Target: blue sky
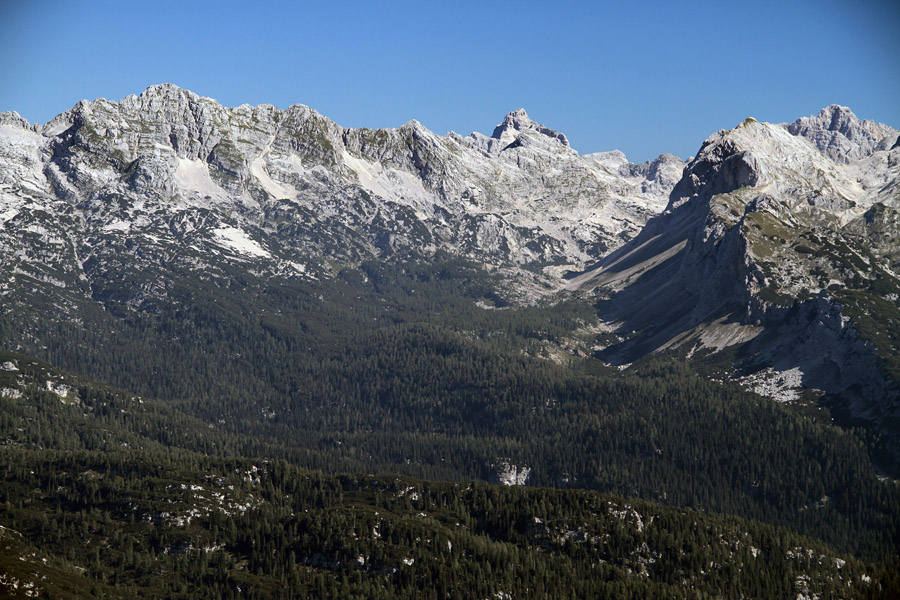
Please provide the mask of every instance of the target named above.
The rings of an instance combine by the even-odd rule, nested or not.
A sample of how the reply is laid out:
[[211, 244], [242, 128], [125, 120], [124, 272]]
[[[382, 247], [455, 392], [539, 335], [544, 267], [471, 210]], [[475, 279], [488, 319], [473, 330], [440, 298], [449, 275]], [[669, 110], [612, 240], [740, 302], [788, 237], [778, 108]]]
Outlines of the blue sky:
[[850, 106], [858, 116], [900, 126], [900, 3], [888, 1], [799, 0], [726, 2], [467, 2], [340, 2], [252, 2], [0, 0], [0, 110], [15, 110], [31, 122], [45, 122], [83, 98], [120, 99], [156, 83], [171, 82], [228, 105], [270, 103], [283, 108], [296, 103], [307, 104], [344, 126], [395, 127], [414, 118], [437, 133], [481, 131], [488, 134], [508, 111], [524, 106], [532, 118], [567, 134], [573, 147], [581, 153], [620, 149], [633, 161], [645, 161], [665, 151], [688, 157], [717, 129], [735, 127], [746, 115], [770, 122], [792, 121], [832, 103]]

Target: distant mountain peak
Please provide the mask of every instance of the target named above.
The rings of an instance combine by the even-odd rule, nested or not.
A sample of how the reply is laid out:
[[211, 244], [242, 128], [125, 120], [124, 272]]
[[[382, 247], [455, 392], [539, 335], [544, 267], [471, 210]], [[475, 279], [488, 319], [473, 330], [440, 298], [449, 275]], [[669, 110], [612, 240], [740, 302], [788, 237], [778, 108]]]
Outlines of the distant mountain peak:
[[520, 108], [508, 113], [502, 122], [495, 127], [492, 137], [499, 139], [503, 132], [511, 129], [521, 131], [528, 129], [532, 129], [538, 126], [528, 115], [524, 108]]
[[859, 120], [849, 107], [836, 104], [833, 104], [821, 109], [818, 115], [819, 119], [828, 118], [834, 122], [840, 120], [850, 120], [857, 121]]
[[[893, 141], [894, 137], [898, 132], [891, 127], [869, 120], [860, 120], [848, 107], [832, 104], [822, 109], [817, 116], [802, 117], [786, 127], [794, 135], [806, 138], [833, 160], [845, 163], [865, 157], [882, 148], [883, 144]], [[886, 143], [884, 138], [890, 138]]]
[[517, 137], [522, 133], [528, 131], [534, 131], [555, 139], [568, 148], [569, 143], [565, 135], [536, 122], [531, 119], [524, 108], [520, 108], [507, 114], [503, 121], [495, 127], [491, 137], [501, 141], [501, 147], [505, 147], [514, 142]]
[[140, 97], [162, 96], [174, 94], [185, 95], [196, 98], [200, 96], [190, 90], [186, 90], [174, 84], [168, 83], [161, 83], [148, 86], [140, 95]]

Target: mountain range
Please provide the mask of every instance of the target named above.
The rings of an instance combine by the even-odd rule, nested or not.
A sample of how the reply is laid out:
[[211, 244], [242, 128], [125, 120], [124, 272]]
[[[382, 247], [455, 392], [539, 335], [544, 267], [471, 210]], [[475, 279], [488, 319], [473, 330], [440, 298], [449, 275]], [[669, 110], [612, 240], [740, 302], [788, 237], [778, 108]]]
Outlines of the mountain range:
[[169, 301], [173, 266], [225, 287], [231, 268], [281, 280], [328, 278], [361, 261], [430, 260], [437, 252], [473, 260], [494, 272], [495, 294], [502, 303], [530, 304], [574, 293], [597, 297], [603, 341], [592, 346], [603, 359], [622, 366], [655, 351], [677, 350], [689, 357], [734, 354], [722, 373], [777, 398], [790, 399], [809, 389], [839, 397], [852, 417], [897, 428], [898, 271], [896, 232], [900, 174], [897, 129], [858, 119], [849, 109], [833, 105], [789, 125], [764, 124], [751, 119], [708, 138], [687, 165], [671, 154], [635, 166], [618, 151], [581, 155], [570, 148], [565, 135], [532, 121], [523, 109], [509, 113], [490, 135], [435, 135], [415, 121], [387, 130], [345, 129], [304, 105], [282, 110], [266, 105], [229, 108], [171, 85], [158, 85], [118, 102], [85, 100], [43, 126], [30, 125], [13, 112], [0, 115], [2, 178], [3, 301], [5, 313], [20, 312], [35, 294], [71, 308], [90, 301], [150, 312]]
[[[833, 105], [787, 125], [750, 119], [709, 136], [687, 162], [670, 154], [636, 165], [618, 151], [580, 155], [563, 135], [515, 109], [488, 135], [435, 134], [413, 120], [395, 129], [344, 128], [308, 107], [241, 106], [232, 108], [165, 83], [119, 101], [83, 101], [44, 125], [30, 124], [15, 113], [0, 113], [0, 350], [1, 446], [39, 467], [47, 450], [79, 451], [85, 465], [134, 452], [143, 484], [158, 453], [173, 452], [185, 487], [205, 469], [227, 479], [226, 457], [240, 457], [243, 470], [263, 467], [262, 458], [329, 473], [315, 485], [363, 493], [332, 473], [396, 473], [420, 479], [586, 489], [766, 522], [832, 544], [841, 552], [887, 561], [900, 520], [900, 248], [900, 132]], [[50, 483], [67, 477], [72, 465], [43, 479], [8, 467], [7, 484], [49, 489], [37, 502], [48, 512], [55, 501]], [[343, 569], [297, 541], [308, 568]], [[236, 538], [229, 537], [227, 572], [244, 569]], [[28, 506], [7, 495], [17, 519], [28, 521]], [[521, 543], [534, 544], [534, 521], [520, 525]], [[207, 524], [201, 537], [213, 547], [219, 527]], [[831, 569], [813, 588], [830, 590], [835, 576]], [[799, 578], [780, 587], [807, 594]], [[275, 500], [259, 509], [278, 519]]]

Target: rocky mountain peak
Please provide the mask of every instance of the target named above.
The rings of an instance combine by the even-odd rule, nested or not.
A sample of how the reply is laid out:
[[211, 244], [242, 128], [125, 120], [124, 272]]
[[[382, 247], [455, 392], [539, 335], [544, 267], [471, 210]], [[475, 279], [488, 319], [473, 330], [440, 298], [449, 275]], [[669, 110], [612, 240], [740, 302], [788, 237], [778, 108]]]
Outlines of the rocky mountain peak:
[[[769, 178], [766, 167], [758, 156], [771, 151], [784, 152], [779, 144], [777, 127], [748, 118], [734, 129], [718, 131], [704, 141], [699, 151], [684, 169], [683, 176], [676, 184], [671, 195], [669, 208], [675, 208], [686, 199], [699, 196], [706, 199], [720, 193], [725, 193], [747, 186], [754, 186]], [[781, 136], [791, 138], [781, 131]]]
[[898, 131], [886, 125], [869, 120], [860, 120], [849, 108], [838, 105], [830, 105], [819, 112], [817, 116], [802, 117], [786, 127], [790, 133], [807, 139], [830, 158], [839, 162], [848, 163], [870, 155], [877, 150], [884, 149], [895, 139]]
[[[671, 193], [666, 211], [651, 220], [637, 237], [601, 259], [594, 268], [570, 279], [569, 289], [584, 289], [586, 284], [598, 286], [602, 317], [624, 334], [620, 342], [603, 349], [601, 356], [612, 362], [629, 363], [652, 351], [682, 348], [689, 356], [701, 351], [714, 354], [727, 347], [741, 348], [736, 354], [754, 358], [735, 365], [734, 378], [758, 376], [778, 384], [764, 392], [779, 399], [788, 387], [801, 385], [853, 398], [849, 411], [876, 424], [896, 413], [896, 396], [879, 370], [875, 348], [881, 356], [893, 356], [894, 351], [875, 324], [896, 314], [896, 288], [879, 287], [881, 280], [897, 287], [895, 209], [900, 172], [884, 150], [895, 141], [895, 129], [858, 119], [845, 107], [830, 106], [815, 117], [800, 119], [791, 126], [763, 123], [749, 117], [733, 129], [719, 131], [706, 140]], [[658, 166], [678, 166], [674, 159], [663, 159]], [[653, 164], [642, 166], [652, 176]]]
[[0, 112], [0, 125], [5, 125], [22, 128], [30, 128], [31, 126], [26, 119], [22, 117], [15, 111]]
[[174, 84], [169, 83], [153, 84], [147, 88], [140, 94], [139, 98], [143, 100], [148, 101], [157, 98], [167, 99], [176, 98], [186, 98], [194, 100], [200, 99], [198, 95], [192, 91], [183, 89]]
[[503, 134], [509, 130], [518, 131], [522, 131], [528, 129], [533, 129], [537, 125], [528, 115], [524, 107], [519, 109], [509, 112], [501, 123], [496, 126], [492, 136], [499, 140]]
[[[879, 183], [868, 180], [866, 175], [842, 169], [838, 165], [853, 165], [864, 171], [879, 168], [863, 162], [877, 159], [874, 154], [889, 147], [898, 132], [888, 126], [858, 119], [848, 108], [834, 105], [820, 111], [818, 116], [799, 119], [791, 125], [764, 123], [749, 118], [733, 129], [719, 131], [708, 138], [688, 166], [684, 177], [673, 190], [671, 208], [688, 198], [699, 197], [705, 201], [717, 194], [728, 193], [744, 187], [773, 186], [767, 190], [790, 204], [821, 209], [843, 220], [854, 217], [878, 195], [864, 190], [883, 188], [887, 178]], [[816, 190], [798, 194], [797, 190], [808, 188], [810, 182], [815, 182]]]
[[824, 121], [829, 123], [827, 128], [831, 130], [840, 131], [846, 133], [851, 127], [861, 123], [854, 113], [847, 107], [835, 104], [833, 104], [822, 109], [817, 118], [818, 121]]
[[500, 141], [500, 147], [503, 148], [514, 142], [521, 133], [528, 131], [534, 131], [555, 139], [567, 147], [570, 146], [565, 135], [555, 130], [549, 128], [532, 120], [523, 107], [507, 114], [503, 122], [497, 125], [492, 133], [491, 137]]

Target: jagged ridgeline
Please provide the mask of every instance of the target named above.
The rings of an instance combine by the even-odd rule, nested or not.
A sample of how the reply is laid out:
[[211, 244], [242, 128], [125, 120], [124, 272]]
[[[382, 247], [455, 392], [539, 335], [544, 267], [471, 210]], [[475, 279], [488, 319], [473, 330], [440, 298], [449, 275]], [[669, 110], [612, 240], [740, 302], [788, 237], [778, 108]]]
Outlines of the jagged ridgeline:
[[[392, 473], [429, 480], [498, 482], [588, 489], [763, 521], [833, 546], [822, 554], [882, 561], [896, 555], [900, 499], [891, 475], [896, 475], [898, 427], [898, 164], [897, 130], [857, 118], [839, 106], [786, 126], [746, 121], [710, 137], [687, 165], [669, 154], [636, 166], [618, 152], [579, 156], [563, 135], [514, 110], [490, 135], [435, 135], [416, 122], [388, 130], [345, 129], [304, 106], [230, 108], [167, 84], [123, 100], [84, 102], [41, 127], [8, 112], [0, 117], [0, 345], [20, 353], [1, 356], [3, 439], [11, 465], [63, 460], [56, 450], [77, 452], [64, 469], [34, 470], [49, 481], [93, 471], [106, 477], [126, 454], [136, 460], [135, 482], [165, 452], [187, 462], [177, 486], [271, 461], [341, 490], [335, 478], [301, 471]], [[400, 595], [412, 570], [347, 569], [346, 557], [302, 558], [298, 544], [294, 559], [326, 586], [364, 584], [373, 572]], [[41, 480], [11, 469], [6, 516], [20, 522], [61, 504]], [[235, 549], [197, 552], [200, 536], [175, 570], [205, 559], [223, 590], [256, 573]], [[696, 589], [726, 595], [738, 585], [760, 597], [807, 593], [799, 571], [771, 571], [781, 587], [747, 587], [745, 582]], [[651, 571], [641, 596], [671, 595], [676, 580]], [[546, 562], [559, 547], [511, 540]], [[489, 492], [551, 498], [581, 498], [578, 492]], [[100, 586], [112, 555], [102, 551], [91, 571]], [[811, 591], [826, 596], [831, 575], [815, 571]], [[880, 584], [832, 594], [852, 596], [885, 589]], [[36, 520], [15, 544], [35, 544]], [[607, 588], [583, 587], [572, 594], [615, 594]], [[573, 541], [571, 557], [595, 551]], [[634, 574], [642, 567], [602, 558]], [[459, 570], [473, 554], [452, 555]], [[885, 583], [876, 565], [865, 576]], [[284, 585], [268, 562], [261, 570]], [[157, 554], [172, 546], [148, 541]]]

